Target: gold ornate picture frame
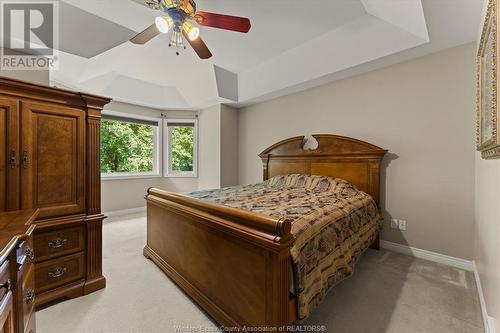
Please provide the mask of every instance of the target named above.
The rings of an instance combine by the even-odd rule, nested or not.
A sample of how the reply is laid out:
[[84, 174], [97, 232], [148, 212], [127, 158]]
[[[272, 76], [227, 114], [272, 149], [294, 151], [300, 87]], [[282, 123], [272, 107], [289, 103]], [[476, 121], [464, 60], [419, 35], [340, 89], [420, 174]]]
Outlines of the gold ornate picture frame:
[[498, 118], [497, 97], [497, 60], [498, 50], [497, 27], [498, 18], [497, 3], [498, 0], [489, 0], [477, 55], [477, 149], [485, 159], [500, 158], [500, 134]]

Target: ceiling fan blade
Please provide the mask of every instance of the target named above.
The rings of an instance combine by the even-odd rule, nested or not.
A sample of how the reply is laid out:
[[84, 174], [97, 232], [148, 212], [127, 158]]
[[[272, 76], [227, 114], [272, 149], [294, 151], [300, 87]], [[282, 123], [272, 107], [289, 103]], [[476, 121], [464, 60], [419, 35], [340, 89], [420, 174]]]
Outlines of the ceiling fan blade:
[[195, 17], [196, 22], [201, 25], [206, 26], [245, 33], [246, 33], [250, 30], [251, 26], [250, 20], [248, 18], [232, 16], [200, 11], [201, 12], [196, 12]]
[[141, 44], [141, 45], [146, 43], [155, 37], [160, 34], [160, 32], [156, 26], [157, 25], [153, 24], [147, 28], [143, 31], [138, 34], [130, 40], [132, 43], [137, 44]]
[[198, 37], [196, 40], [192, 41], [189, 39], [187, 34], [183, 29], [183, 34], [185, 38], [189, 43], [201, 59], [208, 59], [212, 57], [212, 54], [206, 45], [201, 37]]

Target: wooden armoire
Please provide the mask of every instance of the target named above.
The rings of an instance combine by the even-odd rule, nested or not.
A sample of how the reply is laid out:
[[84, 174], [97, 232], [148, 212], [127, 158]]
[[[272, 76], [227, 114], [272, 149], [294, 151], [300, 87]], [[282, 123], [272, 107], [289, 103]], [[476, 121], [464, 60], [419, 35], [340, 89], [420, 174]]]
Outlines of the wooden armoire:
[[0, 212], [39, 208], [39, 213], [34, 234], [35, 298], [37, 306], [59, 298], [81, 296], [105, 287], [105, 279], [102, 273], [102, 216], [100, 205], [100, 120], [102, 107], [111, 101], [107, 98], [0, 77]]

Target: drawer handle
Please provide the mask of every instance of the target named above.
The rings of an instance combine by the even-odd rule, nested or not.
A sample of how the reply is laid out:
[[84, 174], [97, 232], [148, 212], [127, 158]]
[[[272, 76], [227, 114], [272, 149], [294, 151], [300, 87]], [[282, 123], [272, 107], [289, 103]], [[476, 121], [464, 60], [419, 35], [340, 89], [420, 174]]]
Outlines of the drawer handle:
[[33, 249], [32, 249], [28, 247], [25, 250], [25, 254], [27, 258], [31, 261], [35, 260], [34, 259], [34, 253]]
[[63, 247], [66, 244], [67, 240], [68, 239], [61, 238], [57, 238], [53, 240], [48, 242], [48, 246], [51, 248], [55, 249]]
[[12, 290], [11, 289], [12, 283], [11, 285], [11, 281], [9, 278], [7, 281], [0, 285], [0, 289], [6, 288], [5, 289], [8, 291]]
[[57, 278], [62, 276], [67, 272], [67, 268], [65, 267], [58, 267], [53, 271], [48, 273], [49, 278]]
[[35, 292], [32, 288], [28, 288], [27, 290], [26, 297], [26, 303], [29, 304], [33, 302], [35, 298]]

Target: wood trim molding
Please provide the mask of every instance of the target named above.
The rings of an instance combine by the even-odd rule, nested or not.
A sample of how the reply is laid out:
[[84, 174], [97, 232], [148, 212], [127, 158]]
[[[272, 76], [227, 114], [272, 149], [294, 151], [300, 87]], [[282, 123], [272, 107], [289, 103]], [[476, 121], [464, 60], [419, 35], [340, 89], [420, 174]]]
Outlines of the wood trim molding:
[[[271, 217], [240, 209], [199, 200], [183, 195], [169, 192], [154, 188], [149, 188], [146, 197], [147, 202], [182, 213], [205, 213], [208, 215], [202, 217], [212, 217], [209, 225], [215, 225], [222, 230], [229, 231], [247, 239], [260, 240], [260, 242], [269, 243], [274, 247], [288, 243], [292, 240], [291, 229], [291, 221], [284, 219]], [[215, 220], [213, 217], [221, 218]]]
[[263, 179], [266, 180], [269, 178], [268, 172], [269, 160], [270, 155], [268, 154], [264, 154], [266, 155], [262, 155], [261, 157], [263, 165]]
[[336, 135], [324, 134], [314, 134], [313, 136], [318, 142], [318, 147], [314, 150], [307, 150], [303, 149], [305, 142], [305, 136], [298, 136], [286, 139], [274, 144], [262, 152], [259, 156], [269, 155], [274, 156], [289, 157], [312, 156], [332, 156], [363, 155], [372, 154], [376, 156], [383, 155], [388, 151], [364, 141], [348, 137]]
[[[84, 292], [86, 294], [105, 287], [105, 279], [102, 275], [102, 223], [103, 215], [97, 215], [92, 217], [88, 217], [86, 220], [87, 238], [87, 251], [86, 280]], [[89, 287], [89, 285], [93, 285], [93, 287]]]
[[93, 116], [98, 117], [100, 118], [100, 115], [101, 111], [105, 105], [111, 102], [110, 98], [93, 95], [84, 93], [79, 93], [80, 96], [89, 110], [89, 116], [92, 112], [92, 110], [97, 111], [99, 112]]
[[50, 290], [44, 292], [36, 295], [35, 300], [35, 304], [37, 307], [57, 299], [64, 297], [75, 298], [84, 295], [83, 290], [84, 285], [85, 281], [83, 280], [78, 280], [78, 281]]
[[100, 160], [100, 120], [88, 117], [87, 122], [87, 173], [88, 177], [87, 182], [87, 211], [88, 215], [101, 214], [101, 183]]
[[102, 109], [103, 106], [111, 101], [109, 98], [88, 94], [77, 93], [72, 91], [29, 82], [0, 76], [0, 86], [2, 86], [2, 94], [9, 95], [17, 98], [22, 97], [26, 99], [30, 99], [73, 106], [80, 108], [93, 108]]

